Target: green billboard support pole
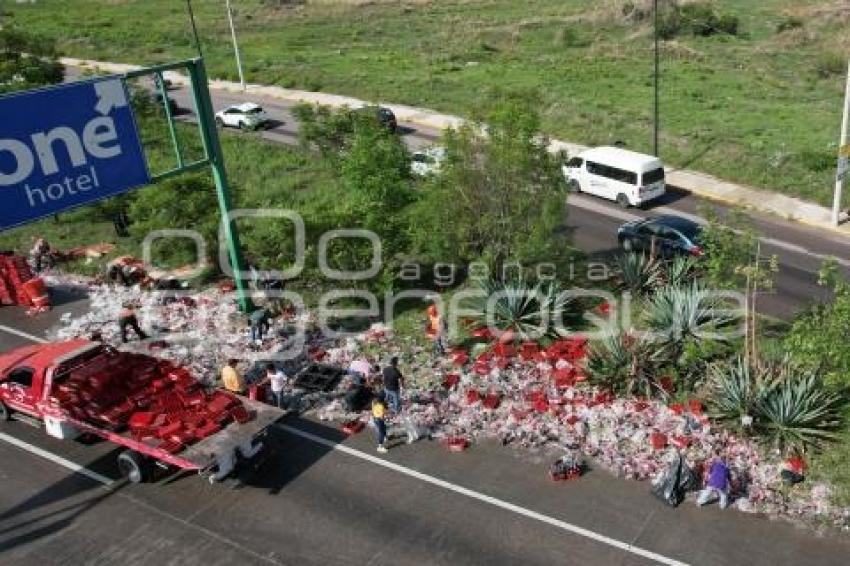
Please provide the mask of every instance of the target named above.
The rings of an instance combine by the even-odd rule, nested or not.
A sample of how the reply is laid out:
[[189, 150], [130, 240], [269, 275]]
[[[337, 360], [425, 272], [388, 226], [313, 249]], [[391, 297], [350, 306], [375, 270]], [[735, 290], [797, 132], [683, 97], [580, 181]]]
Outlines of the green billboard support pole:
[[230, 262], [234, 271], [234, 278], [237, 289], [239, 308], [247, 314], [253, 308], [243, 276], [243, 259], [241, 253], [241, 246], [235, 222], [229, 217], [231, 206], [226, 170], [215, 124], [213, 111], [204, 64], [200, 57], [190, 61], [188, 67], [191, 79], [194, 100], [202, 140], [212, 171], [217, 193], [218, 201], [222, 216], [222, 221]]

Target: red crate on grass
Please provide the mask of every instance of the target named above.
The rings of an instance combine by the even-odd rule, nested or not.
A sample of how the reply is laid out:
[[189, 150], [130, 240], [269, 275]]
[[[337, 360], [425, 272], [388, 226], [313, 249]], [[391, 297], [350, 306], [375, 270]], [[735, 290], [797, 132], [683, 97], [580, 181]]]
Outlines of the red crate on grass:
[[473, 404], [477, 403], [481, 400], [481, 396], [480, 392], [476, 389], [470, 389], [466, 391], [466, 400], [467, 404]]
[[469, 356], [463, 351], [452, 354], [452, 362], [454, 366], [460, 367], [465, 365], [469, 360]]
[[473, 371], [477, 374], [482, 376], [490, 373], [491, 368], [487, 362], [476, 362], [473, 366]]
[[516, 354], [516, 348], [511, 345], [500, 342], [494, 346], [492, 351], [495, 356], [505, 358], [514, 357]]

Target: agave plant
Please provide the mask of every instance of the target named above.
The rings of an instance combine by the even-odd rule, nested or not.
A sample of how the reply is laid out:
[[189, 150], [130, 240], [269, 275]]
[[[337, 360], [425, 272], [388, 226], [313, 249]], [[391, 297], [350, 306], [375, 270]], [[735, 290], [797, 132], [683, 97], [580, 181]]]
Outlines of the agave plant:
[[837, 438], [835, 432], [842, 426], [844, 410], [847, 406], [847, 397], [826, 388], [819, 374], [800, 369], [786, 360], [775, 363], [754, 367], [739, 358], [733, 363], [712, 366], [711, 373], [713, 388], [711, 407], [715, 417], [737, 424], [744, 418], [751, 418], [753, 429], [763, 441], [780, 450], [792, 448], [822, 447], [823, 443]]
[[682, 287], [669, 285], [661, 289], [649, 299], [645, 313], [645, 320], [650, 330], [658, 335], [663, 342], [680, 346], [686, 339], [723, 338], [719, 333], [736, 319], [720, 308], [722, 306], [717, 298], [695, 282], [689, 286]]
[[474, 303], [472, 318], [481, 325], [493, 325], [498, 330], [513, 330], [520, 340], [538, 339], [544, 336], [562, 335], [568, 332], [563, 323], [564, 318], [570, 314], [571, 298], [554, 282], [539, 283], [531, 285], [520, 279], [507, 282], [491, 279], [481, 283], [482, 297]]
[[690, 283], [694, 280], [697, 275], [697, 262], [693, 256], [678, 256], [664, 263], [661, 269], [659, 278], [665, 286], [676, 286], [680, 287]]
[[634, 295], [644, 295], [650, 293], [661, 281], [661, 273], [658, 261], [640, 253], [627, 252], [618, 256], [616, 260], [616, 267], [622, 289], [630, 292]]
[[730, 363], [726, 362], [712, 365], [709, 370], [709, 376], [712, 388], [711, 405], [713, 416], [721, 420], [725, 420], [736, 426], [740, 424], [743, 419], [752, 419], [761, 400], [767, 394], [767, 388], [764, 381], [765, 373], [754, 368], [741, 357]]
[[802, 450], [808, 447], [821, 448], [826, 441], [831, 441], [837, 438], [836, 432], [842, 425], [843, 412], [847, 404], [843, 395], [829, 391], [824, 385], [820, 375], [816, 373], [798, 375], [794, 367], [785, 363], [779, 375], [772, 380], [764, 395], [759, 398], [756, 407], [756, 428], [766, 442], [779, 449], [794, 448]]
[[610, 335], [592, 346], [588, 357], [587, 366], [588, 377], [591, 383], [595, 384], [622, 394], [641, 395], [649, 397], [655, 393], [664, 391], [657, 381], [658, 371], [665, 357], [662, 349], [655, 343], [645, 338], [624, 333]]

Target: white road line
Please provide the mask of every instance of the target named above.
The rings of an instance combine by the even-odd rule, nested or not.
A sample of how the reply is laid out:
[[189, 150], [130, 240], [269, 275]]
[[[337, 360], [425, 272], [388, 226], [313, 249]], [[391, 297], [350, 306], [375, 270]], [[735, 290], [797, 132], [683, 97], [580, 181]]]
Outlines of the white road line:
[[35, 342], [42, 343], [46, 343], [49, 341], [45, 339], [13, 328], [4, 325], [0, 325], [0, 330], [21, 337], [28, 339]]
[[85, 467], [45, 450], [4, 433], [0, 432], [0, 439], [19, 448], [60, 465], [72, 471], [102, 484], [108, 487], [114, 483], [112, 480]]
[[685, 563], [584, 528], [472, 490], [377, 457], [288, 425], [277, 425], [280, 429], [330, 448], [433, 485], [546, 524], [560, 529], [657, 562], [671, 566], [685, 566]]

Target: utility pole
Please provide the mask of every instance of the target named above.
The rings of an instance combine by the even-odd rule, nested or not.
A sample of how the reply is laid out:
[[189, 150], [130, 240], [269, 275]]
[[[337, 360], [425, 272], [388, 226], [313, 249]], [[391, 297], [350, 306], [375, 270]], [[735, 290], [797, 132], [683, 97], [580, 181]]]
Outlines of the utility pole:
[[226, 0], [226, 6], [232, 39], [236, 61], [241, 87], [244, 92], [246, 89], [246, 85], [244, 77], [242, 65], [233, 18], [230, 0]]
[[850, 169], [850, 147], [848, 147], [848, 122], [850, 122], [850, 61], [848, 61], [848, 68], [843, 113], [842, 126], [840, 138], [838, 168], [836, 178], [832, 216], [832, 222], [834, 226], [839, 226], [840, 212], [842, 201], [843, 179], [848, 173]]
[[202, 50], [195, 22], [194, 14], [192, 9], [191, 0], [186, 0], [187, 7], [189, 15], [192, 28], [193, 36], [197, 52], [199, 57], [203, 58]]
[[656, 157], [659, 156], [659, 15], [658, 0], [654, 0], [653, 8], [654, 14], [654, 106], [653, 129], [653, 152]]

